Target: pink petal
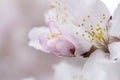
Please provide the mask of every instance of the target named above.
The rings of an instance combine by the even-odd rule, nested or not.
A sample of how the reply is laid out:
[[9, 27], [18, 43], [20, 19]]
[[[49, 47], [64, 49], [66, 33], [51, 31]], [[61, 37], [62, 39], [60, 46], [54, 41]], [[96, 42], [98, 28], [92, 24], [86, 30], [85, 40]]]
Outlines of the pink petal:
[[64, 41], [58, 42], [60, 43], [56, 45], [56, 47], [59, 51], [60, 54], [58, 55], [62, 56], [73, 57], [75, 57], [75, 53], [74, 55], [75, 51], [75, 49], [74, 45], [70, 42], [66, 40], [62, 40]]
[[58, 38], [48, 41], [47, 45], [48, 43], [48, 47], [49, 51], [58, 56], [63, 56], [70, 57], [74, 57], [75, 56], [74, 52], [75, 54], [75, 48], [74, 44], [73, 44], [65, 38], [62, 36], [58, 37]]
[[[29, 40], [30, 38], [29, 46], [30, 46], [43, 51], [45, 52], [49, 52], [46, 50], [45, 51], [45, 47], [48, 47], [45, 45], [47, 41], [47, 37], [46, 36], [50, 34], [49, 29], [45, 27], [36, 27], [32, 29], [29, 33]], [[44, 48], [43, 46], [44, 44]], [[40, 43], [41, 43], [41, 44], [40, 45]]]

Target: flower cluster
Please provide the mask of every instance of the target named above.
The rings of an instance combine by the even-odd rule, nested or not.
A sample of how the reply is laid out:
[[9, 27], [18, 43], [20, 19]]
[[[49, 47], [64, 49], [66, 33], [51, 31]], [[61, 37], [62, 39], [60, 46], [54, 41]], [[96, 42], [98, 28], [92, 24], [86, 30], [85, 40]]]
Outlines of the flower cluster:
[[[108, 80], [105, 78], [106, 79], [101, 78], [106, 75], [104, 71], [97, 75], [102, 75], [98, 77], [96, 77], [93, 75], [95, 74], [99, 71], [89, 66], [91, 65], [90, 63], [94, 60], [99, 59], [98, 57], [94, 59], [95, 56], [97, 55], [101, 56], [102, 55], [103, 60], [113, 62], [120, 58], [120, 22], [119, 24], [120, 18], [120, 4], [115, 11], [113, 16], [112, 17], [109, 11], [103, 2], [99, 0], [89, 0], [91, 1], [83, 0], [78, 0], [74, 1], [66, 0], [56, 0], [51, 4], [49, 5], [48, 9], [45, 14], [45, 19], [48, 26], [46, 27], [37, 27], [35, 28], [30, 31], [29, 36], [30, 40], [29, 45], [37, 49], [39, 49], [47, 53], [54, 54], [58, 56], [72, 57], [81, 56], [85, 57], [89, 57], [87, 61], [84, 65], [83, 71], [85, 75], [83, 76], [86, 76], [87, 74], [87, 77], [85, 80]], [[88, 73], [91, 72], [92, 72], [93, 69], [93, 73], [92, 76], [88, 76]], [[102, 58], [97, 62], [101, 63]], [[96, 62], [92, 63], [94, 65], [98, 68], [100, 68], [94, 64]], [[87, 73], [86, 68], [88, 71], [88, 67], [90, 67], [90, 68], [88, 72]], [[111, 79], [107, 79], [109, 80], [113, 80], [112, 77]], [[77, 79], [79, 80], [83, 80], [85, 79]], [[114, 80], [118, 80], [117, 78]], [[92, 77], [93, 76], [94, 76], [94, 78]]]

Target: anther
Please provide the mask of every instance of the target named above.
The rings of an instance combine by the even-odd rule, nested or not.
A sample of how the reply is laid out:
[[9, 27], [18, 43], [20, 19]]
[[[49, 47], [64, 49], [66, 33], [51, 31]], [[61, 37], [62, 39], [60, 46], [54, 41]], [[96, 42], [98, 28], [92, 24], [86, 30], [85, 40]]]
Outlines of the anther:
[[50, 37], [47, 37], [48, 40], [50, 40]]
[[80, 32], [76, 32], [76, 35], [80, 34], [78, 33]]
[[99, 24], [96, 25], [99, 26]]
[[86, 34], [82, 34], [83, 38], [85, 35]]
[[55, 5], [50, 5], [50, 8], [55, 8]]
[[104, 22], [102, 21], [101, 19], [100, 23]]
[[89, 18], [90, 18], [90, 15], [86, 16]]
[[83, 19], [83, 22], [85, 22], [85, 19]]
[[101, 16], [105, 17], [107, 15], [104, 14]]
[[83, 22], [81, 25], [84, 26]]

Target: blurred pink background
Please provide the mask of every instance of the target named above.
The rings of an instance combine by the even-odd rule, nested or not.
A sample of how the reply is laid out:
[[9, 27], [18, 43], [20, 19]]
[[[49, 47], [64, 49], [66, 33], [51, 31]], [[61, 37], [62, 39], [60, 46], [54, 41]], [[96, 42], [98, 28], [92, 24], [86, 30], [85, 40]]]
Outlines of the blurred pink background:
[[[60, 61], [64, 59], [68, 61], [72, 59], [57, 57], [53, 55], [46, 54], [39, 50], [37, 50], [28, 46], [29, 39], [28, 38], [28, 34], [31, 29], [36, 26], [44, 26], [46, 25], [44, 21], [44, 13], [47, 8], [48, 4], [53, 0], [0, 0], [0, 80], [52, 80], [53, 72], [52, 65], [56, 64]], [[120, 1], [118, 0], [112, 0], [111, 1], [116, 2], [112, 4], [106, 1], [110, 1], [110, 0], [104, 0], [110, 8], [111, 6], [109, 5], [114, 5], [116, 8], [117, 1]], [[111, 12], [115, 11], [113, 10], [115, 9], [111, 9]]]

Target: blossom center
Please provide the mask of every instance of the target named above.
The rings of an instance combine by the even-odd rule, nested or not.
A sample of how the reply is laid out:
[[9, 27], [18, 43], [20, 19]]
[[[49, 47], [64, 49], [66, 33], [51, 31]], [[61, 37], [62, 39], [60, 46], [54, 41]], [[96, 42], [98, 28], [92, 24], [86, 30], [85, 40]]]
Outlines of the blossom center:
[[[92, 16], [88, 15], [86, 16], [88, 17], [82, 18], [81, 23], [81, 24], [77, 26], [79, 26], [79, 30], [77, 32], [76, 30], [76, 35], [82, 37], [83, 37], [88, 40], [98, 48], [100, 48], [104, 50], [104, 51], [108, 51], [108, 46], [110, 37], [108, 33], [110, 25], [109, 24], [110, 19], [111, 21], [111, 16], [109, 20], [107, 20], [107, 15], [103, 13], [100, 18], [97, 19], [99, 20], [94, 21], [92, 20]], [[84, 32], [79, 32], [82, 30]], [[93, 23], [90, 22], [93, 21]]]

